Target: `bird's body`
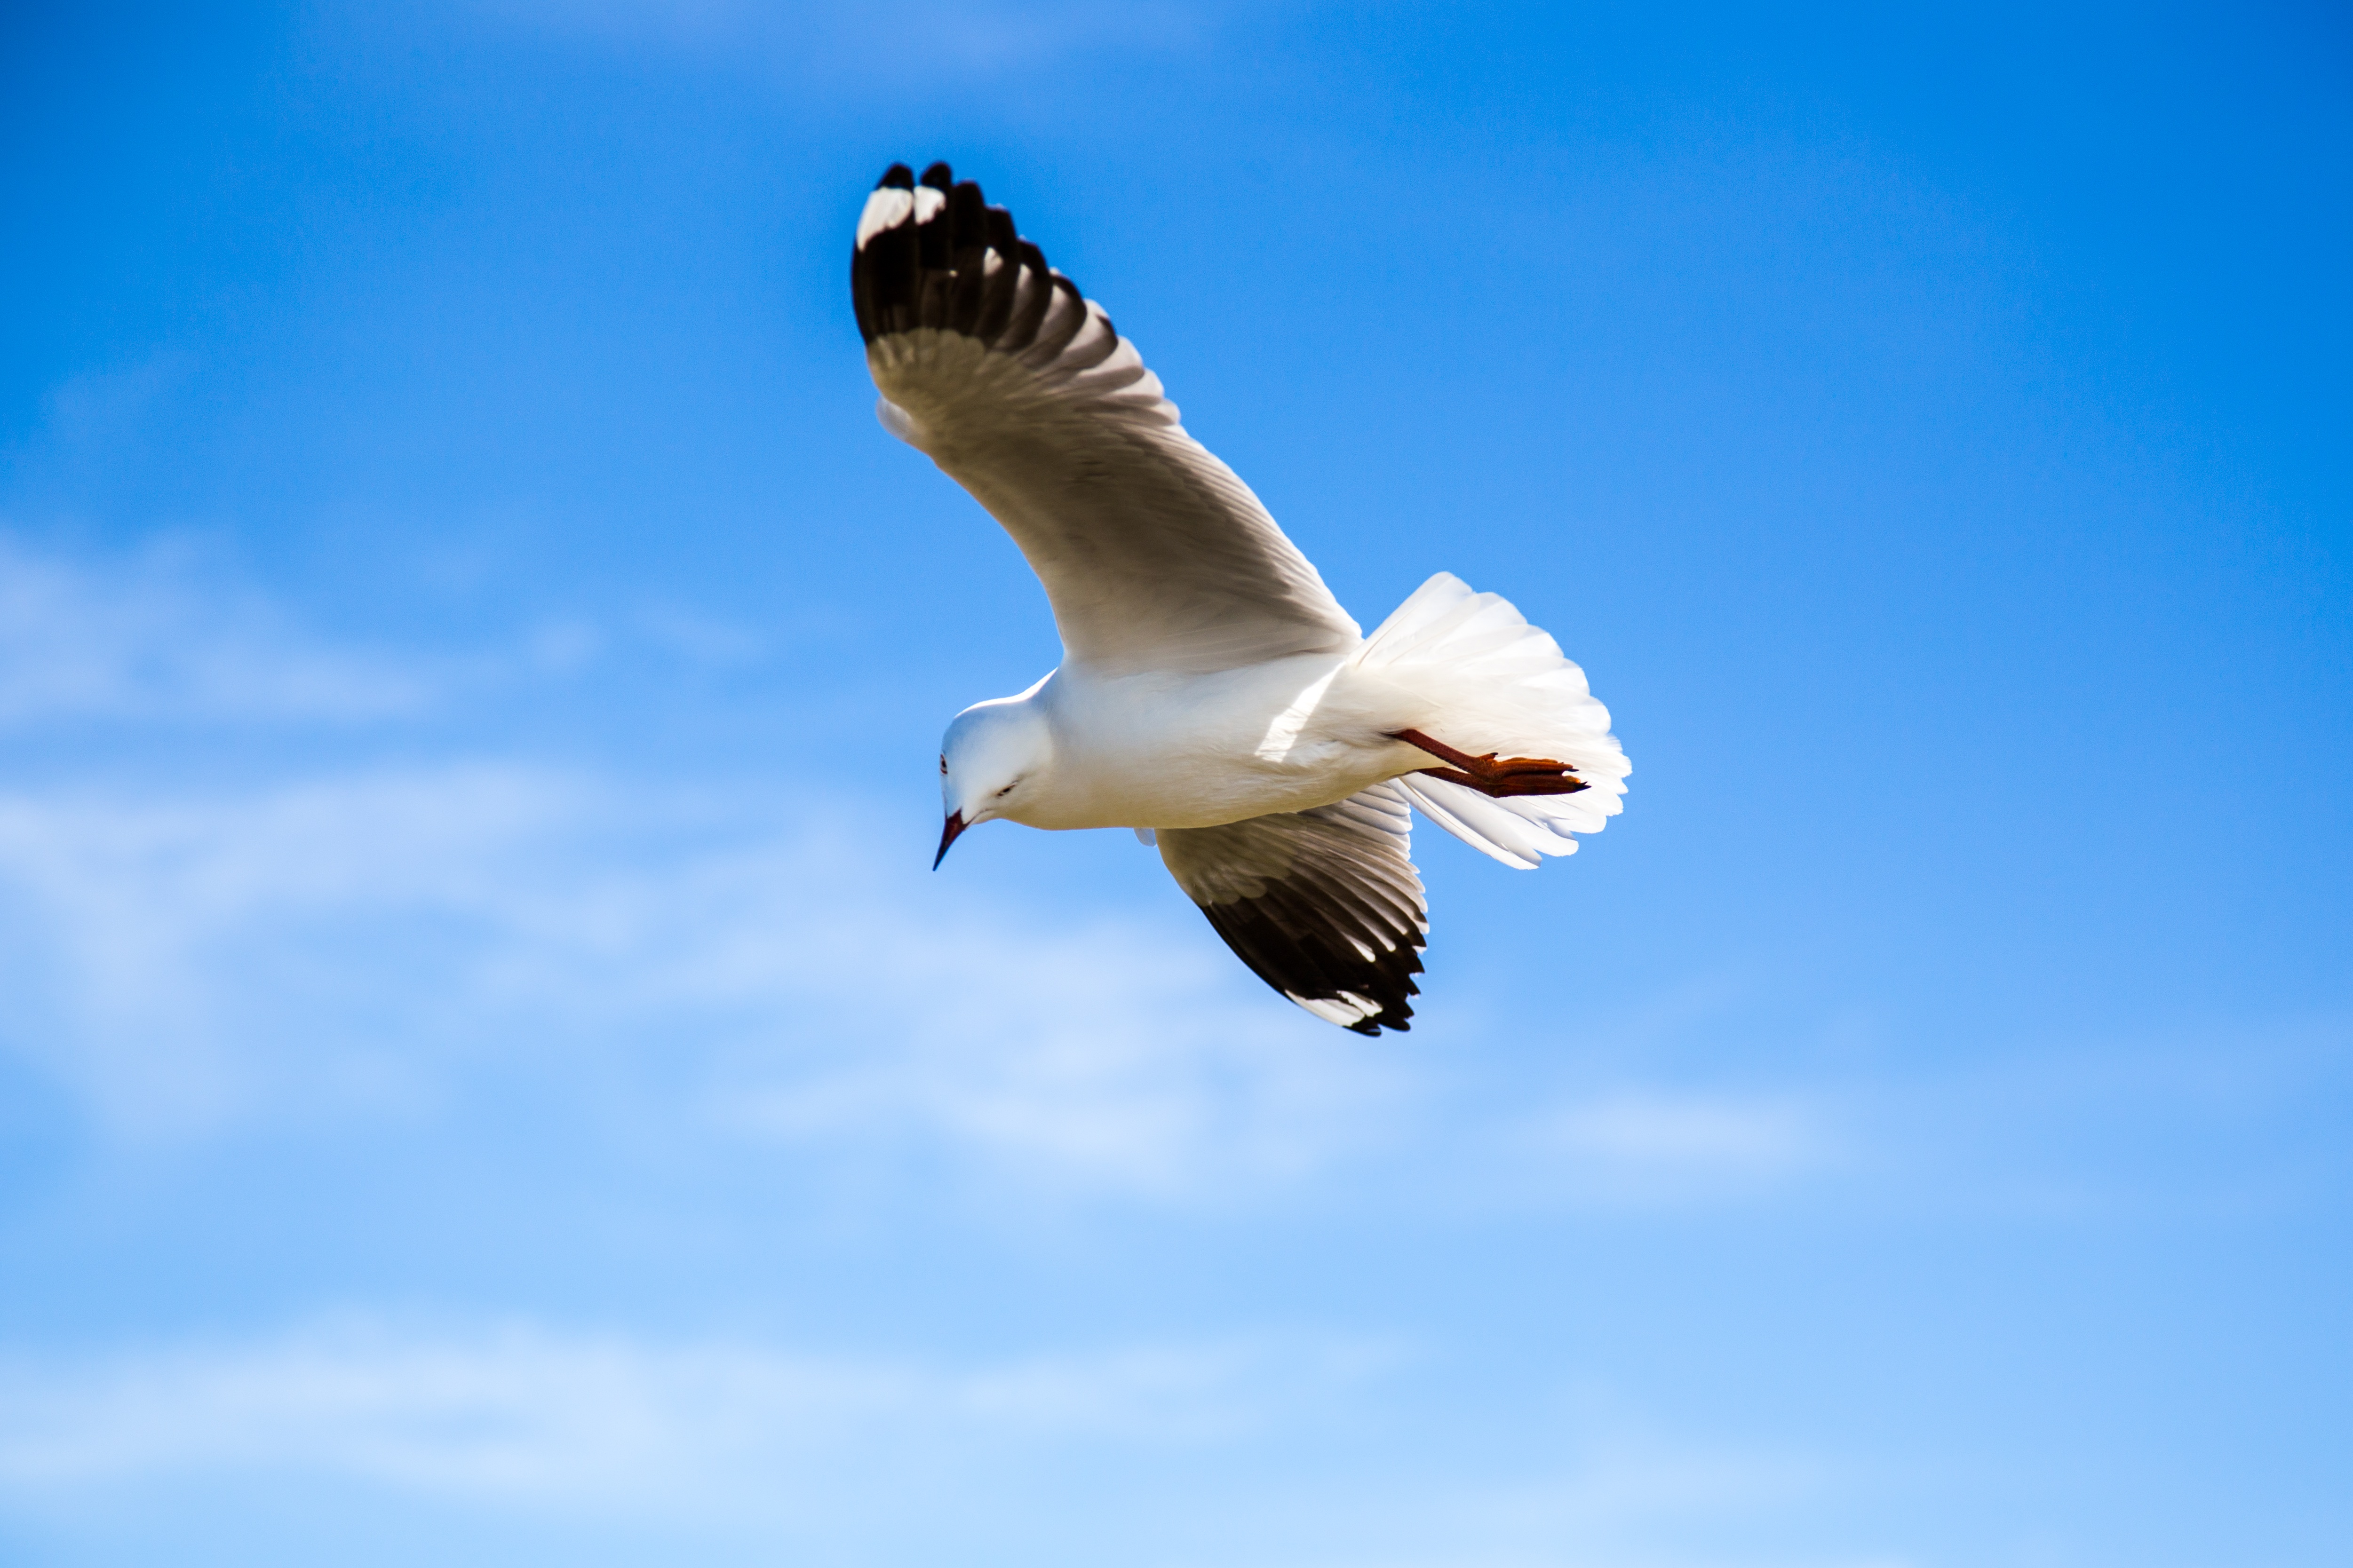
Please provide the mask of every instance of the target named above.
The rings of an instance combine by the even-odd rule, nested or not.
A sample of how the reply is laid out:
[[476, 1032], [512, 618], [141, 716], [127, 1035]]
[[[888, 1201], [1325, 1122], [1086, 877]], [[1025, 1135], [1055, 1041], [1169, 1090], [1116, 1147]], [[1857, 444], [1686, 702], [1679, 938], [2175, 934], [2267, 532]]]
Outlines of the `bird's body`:
[[1209, 827], [1276, 812], [1296, 812], [1326, 805], [1428, 763], [1411, 745], [1387, 738], [1424, 716], [1397, 687], [1355, 668], [1351, 659], [1319, 653], [1206, 674], [1147, 673], [1106, 676], [1068, 662], [1018, 700], [1042, 717], [1052, 759], [1037, 789], [1000, 814], [1007, 819], [1044, 829]]
[[1579, 669], [1508, 604], [1440, 573], [1366, 637], [1240, 479], [1189, 436], [1132, 344], [979, 194], [938, 164], [917, 184], [903, 164], [887, 173], [860, 218], [853, 257], [852, 290], [886, 428], [930, 456], [1007, 527], [1046, 586], [1066, 651], [1061, 666], [1022, 695], [976, 704], [950, 725], [941, 755], [946, 847], [975, 823], [997, 817], [1049, 830], [1128, 826], [1157, 843], [1168, 869], [1240, 957], [1279, 991], [1322, 1016], [1364, 1033], [1407, 1026], [1427, 921], [1419, 882], [1407, 856], [1410, 807], [1493, 858], [1521, 868], [1565, 853], [1619, 810], [1628, 764]]

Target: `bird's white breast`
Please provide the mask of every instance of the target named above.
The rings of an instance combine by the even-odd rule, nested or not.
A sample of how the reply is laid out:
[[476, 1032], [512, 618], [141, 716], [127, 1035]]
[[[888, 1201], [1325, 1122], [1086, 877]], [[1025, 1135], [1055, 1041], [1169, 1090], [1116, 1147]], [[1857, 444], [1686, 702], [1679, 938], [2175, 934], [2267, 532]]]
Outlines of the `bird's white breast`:
[[1396, 749], [1385, 742], [1380, 697], [1350, 679], [1350, 655], [1309, 655], [1205, 675], [1155, 674], [1103, 679], [1066, 665], [1038, 691], [1055, 740], [1050, 784], [1014, 818], [1042, 828], [1210, 826], [1274, 812], [1303, 810], [1341, 799], [1397, 773]]

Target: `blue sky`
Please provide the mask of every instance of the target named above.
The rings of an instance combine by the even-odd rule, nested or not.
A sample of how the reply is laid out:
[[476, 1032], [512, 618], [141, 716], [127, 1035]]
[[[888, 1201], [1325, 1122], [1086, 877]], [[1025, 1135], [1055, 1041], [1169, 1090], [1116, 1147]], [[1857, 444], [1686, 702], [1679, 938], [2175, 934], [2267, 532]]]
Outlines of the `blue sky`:
[[[2304, 1568], [2351, 1551], [2353, 835], [2353, 445], [2348, 384], [2353, 31], [2324, 7], [1850, 10], [1161, 4], [779, 8], [713, 0], [452, 0], [407, 7], [15, 10], [5, 29], [0, 451], [0, 1560], [30, 1564], [1078, 1564], [1169, 1568]], [[1439, 568], [1507, 595], [1586, 666], [1636, 764], [1626, 814], [1569, 861], [1514, 875], [1424, 829], [1434, 936], [1416, 1030], [1366, 1042], [1289, 1008], [1247, 974], [1128, 836], [976, 832], [934, 876], [936, 737], [957, 708], [1028, 685], [1057, 657], [1040, 592], [987, 517], [876, 423], [845, 287], [849, 226], [882, 165], [941, 156], [981, 182], [1139, 343], [1200, 437], [1235, 464], [1367, 626]]]

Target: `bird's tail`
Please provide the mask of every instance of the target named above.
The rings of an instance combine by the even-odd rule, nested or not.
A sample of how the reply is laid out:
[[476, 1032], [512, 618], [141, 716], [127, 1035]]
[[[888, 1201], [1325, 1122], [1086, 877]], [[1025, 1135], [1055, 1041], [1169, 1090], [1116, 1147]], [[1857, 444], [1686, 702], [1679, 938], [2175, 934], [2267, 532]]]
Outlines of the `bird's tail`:
[[1595, 832], [1621, 809], [1630, 763], [1609, 729], [1608, 710], [1589, 694], [1583, 670], [1563, 656], [1557, 644], [1498, 595], [1476, 592], [1450, 574], [1440, 573], [1425, 583], [1373, 633], [1357, 656], [1357, 666], [1414, 694], [1430, 717], [1416, 727], [1444, 744], [1470, 753], [1552, 759], [1568, 765], [1588, 787], [1573, 794], [1492, 797], [1473, 788], [1418, 773], [1396, 781], [1428, 818], [1477, 849], [1514, 867], [1532, 869], [1542, 857], [1574, 853], [1574, 833]]

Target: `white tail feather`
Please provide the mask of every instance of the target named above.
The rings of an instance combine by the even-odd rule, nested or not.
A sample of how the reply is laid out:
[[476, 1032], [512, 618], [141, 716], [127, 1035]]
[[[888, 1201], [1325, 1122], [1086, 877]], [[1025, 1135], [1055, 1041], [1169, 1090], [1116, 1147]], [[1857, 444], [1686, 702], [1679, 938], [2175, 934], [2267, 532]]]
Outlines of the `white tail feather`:
[[1357, 657], [1357, 665], [1424, 699], [1432, 716], [1421, 728], [1435, 739], [1469, 752], [1556, 759], [1571, 766], [1589, 787], [1573, 795], [1493, 798], [1463, 785], [1417, 773], [1396, 781], [1430, 821], [1482, 852], [1519, 868], [1533, 868], [1542, 857], [1574, 853], [1574, 833], [1599, 831], [1621, 807], [1630, 763], [1610, 731], [1608, 710], [1589, 694], [1582, 670], [1562, 655], [1556, 642], [1497, 595], [1477, 593], [1449, 573], [1431, 577], [1373, 632]]

